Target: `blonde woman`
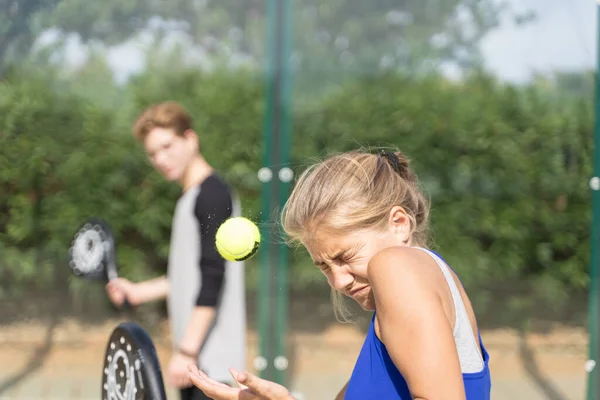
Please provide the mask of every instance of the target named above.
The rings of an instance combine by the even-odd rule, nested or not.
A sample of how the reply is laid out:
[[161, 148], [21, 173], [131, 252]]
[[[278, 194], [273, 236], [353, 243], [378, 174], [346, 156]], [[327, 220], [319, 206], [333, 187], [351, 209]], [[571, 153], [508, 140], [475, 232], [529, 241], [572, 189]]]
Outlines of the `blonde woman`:
[[[336, 399], [469, 400], [489, 400], [491, 387], [489, 356], [482, 342], [474, 312], [468, 297], [457, 276], [441, 257], [426, 247], [429, 204], [421, 190], [405, 156], [399, 152], [381, 152], [377, 155], [359, 150], [331, 157], [305, 171], [299, 179], [282, 213], [283, 227], [290, 238], [304, 246], [337, 295], [350, 297], [366, 310], [373, 311], [372, 322], [350, 378]], [[242, 388], [233, 388], [214, 381], [191, 365], [190, 380], [210, 397], [217, 400], [244, 399], [288, 400], [293, 398], [286, 388], [244, 372], [231, 371]]]

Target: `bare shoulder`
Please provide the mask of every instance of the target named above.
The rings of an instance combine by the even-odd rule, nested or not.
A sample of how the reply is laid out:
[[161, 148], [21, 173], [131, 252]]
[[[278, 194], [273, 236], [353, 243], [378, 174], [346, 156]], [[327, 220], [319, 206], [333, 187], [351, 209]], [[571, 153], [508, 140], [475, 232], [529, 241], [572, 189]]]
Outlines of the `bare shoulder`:
[[[400, 325], [407, 324], [411, 326], [435, 326], [435, 330], [440, 331], [439, 328], [449, 326], [448, 322], [453, 316], [451, 308], [451, 303], [445, 290], [446, 286], [445, 280], [435, 260], [426, 252], [421, 249], [406, 247], [393, 247], [385, 249], [373, 256], [368, 265], [368, 277], [373, 293], [377, 313], [376, 332], [382, 341], [388, 346], [399, 331]], [[407, 333], [408, 337], [413, 340], [412, 334]]]
[[372, 257], [368, 265], [368, 276], [371, 283], [391, 281], [401, 281], [405, 284], [425, 284], [432, 279], [435, 279], [437, 266], [432, 257], [424, 251], [416, 248], [395, 246], [383, 249]]
[[443, 295], [442, 288], [445, 283], [445, 279], [433, 257], [427, 252], [417, 248], [394, 247], [386, 249], [373, 256], [368, 265], [368, 274], [374, 296], [376, 313], [375, 331], [380, 340], [384, 343], [396, 367], [406, 380], [414, 398], [425, 399], [442, 398], [465, 399], [463, 382], [452, 327], [448, 304], [448, 297]]

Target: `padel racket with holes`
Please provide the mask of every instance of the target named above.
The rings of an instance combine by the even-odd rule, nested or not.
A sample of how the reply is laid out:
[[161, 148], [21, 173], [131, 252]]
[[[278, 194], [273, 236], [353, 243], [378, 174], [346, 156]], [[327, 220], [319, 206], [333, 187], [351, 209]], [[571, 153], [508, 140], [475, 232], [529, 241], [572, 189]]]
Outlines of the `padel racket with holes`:
[[131, 322], [126, 322], [118, 325], [110, 335], [106, 348], [103, 368], [102, 383], [102, 400], [167, 400], [160, 366], [155, 347], [148, 333], [140, 326]]
[[[87, 279], [109, 281], [118, 277], [118, 271], [116, 259], [116, 249], [115, 240], [110, 225], [103, 219], [95, 217], [88, 220], [80, 226], [74, 235], [69, 251], [69, 264], [73, 273], [78, 276]], [[124, 306], [129, 307], [129, 303], [126, 298]]]

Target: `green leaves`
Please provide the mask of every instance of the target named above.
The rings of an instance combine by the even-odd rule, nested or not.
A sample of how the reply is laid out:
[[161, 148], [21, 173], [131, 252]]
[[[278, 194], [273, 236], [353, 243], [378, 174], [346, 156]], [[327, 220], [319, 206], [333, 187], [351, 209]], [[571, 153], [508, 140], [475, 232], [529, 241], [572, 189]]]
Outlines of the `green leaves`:
[[411, 80], [389, 76], [354, 82], [321, 102], [301, 108], [294, 124], [294, 162], [301, 165], [309, 156], [347, 150], [358, 145], [377, 146], [397, 146], [409, 156], [425, 190], [432, 198], [432, 229], [436, 246], [456, 270], [477, 298], [487, 291], [500, 296], [504, 287], [509, 287], [510, 296], [523, 296], [523, 303], [532, 306], [539, 300], [561, 306], [564, 294], [585, 288], [589, 257], [589, 189], [586, 184], [591, 175], [592, 137], [591, 122], [591, 97], [571, 96], [560, 97], [546, 86], [513, 87], [502, 85], [484, 76], [473, 77], [463, 83], [451, 84], [434, 77]]
[[[398, 1], [382, 0], [366, 2], [361, 0], [290, 1], [293, 36], [294, 63], [302, 71], [299, 80], [303, 89], [317, 90], [353, 77], [385, 68], [421, 74], [435, 71], [443, 62], [451, 62], [467, 70], [480, 64], [478, 44], [489, 32], [497, 27], [499, 19], [509, 11], [505, 5], [489, 0], [468, 1], [464, 0], [428, 1], [418, 0]], [[210, 58], [229, 57], [234, 53], [248, 57], [254, 63], [262, 63], [266, 56], [268, 42], [274, 39], [274, 32], [265, 39], [265, 27], [272, 24], [267, 1], [241, 1], [233, 0], [211, 1], [179, 0], [109, 0], [98, 2], [83, 0], [23, 0], [0, 3], [0, 67], [21, 62], [32, 56], [35, 40], [50, 29], [60, 40], [75, 34], [87, 46], [117, 45], [150, 33], [159, 41], [168, 34], [183, 33], [191, 44], [202, 47]], [[44, 66], [51, 54], [45, 54]]]
[[[569, 294], [584, 290], [588, 283], [589, 213], [590, 202], [587, 181], [591, 174], [592, 120], [591, 97], [556, 95], [549, 83], [524, 87], [511, 87], [484, 76], [475, 76], [464, 82], [451, 83], [436, 75], [415, 79], [389, 74], [351, 82], [312, 99], [299, 91], [294, 99], [292, 166], [297, 173], [321, 156], [358, 147], [397, 146], [411, 158], [412, 164], [432, 202], [432, 229], [435, 246], [457, 271], [479, 307], [497, 307], [500, 302], [508, 319], [520, 310], [531, 310], [539, 304], [563, 306]], [[138, 112], [148, 104], [168, 99], [182, 102], [193, 114], [203, 154], [234, 187], [242, 199], [244, 215], [259, 219], [261, 187], [256, 175], [263, 158], [263, 79], [247, 71], [203, 73], [183, 66], [155, 65], [124, 87], [106, 86], [101, 91], [87, 90], [97, 84], [92, 77], [79, 76], [76, 81], [59, 86], [49, 73], [19, 73], [0, 86], [0, 264], [4, 293], [25, 288], [40, 275], [48, 278], [36, 283], [48, 289], [55, 271], [66, 268], [66, 252], [74, 229], [87, 217], [97, 214], [111, 221], [117, 237], [119, 259], [125, 275], [137, 279], [163, 272], [168, 249], [172, 211], [181, 190], [153, 172], [140, 147], [131, 136], [131, 126]], [[309, 287], [322, 279], [317, 269], [311, 267], [303, 250], [293, 253], [292, 280], [295, 288]], [[107, 101], [104, 94], [111, 92], [119, 101]]]

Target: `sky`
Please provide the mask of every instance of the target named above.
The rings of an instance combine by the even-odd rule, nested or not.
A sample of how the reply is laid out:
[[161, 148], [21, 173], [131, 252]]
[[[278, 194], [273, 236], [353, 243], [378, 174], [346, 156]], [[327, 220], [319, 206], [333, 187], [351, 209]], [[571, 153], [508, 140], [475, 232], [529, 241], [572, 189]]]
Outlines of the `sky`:
[[[508, 17], [499, 28], [493, 31], [483, 40], [481, 47], [487, 68], [502, 79], [515, 82], [525, 81], [535, 72], [549, 72], [553, 70], [579, 70], [583, 68], [595, 68], [596, 50], [596, 3], [592, 0], [504, 0], [516, 11], [533, 11], [537, 16], [536, 20], [524, 27], [519, 27]], [[148, 43], [143, 37], [137, 42], [128, 43], [109, 49], [108, 54], [108, 61], [113, 69], [117, 80], [122, 81], [132, 74], [144, 68], [144, 58], [142, 48]], [[67, 58], [70, 63], [77, 64], [85, 59], [81, 44], [74, 38], [68, 43]]]
[[525, 27], [517, 28], [513, 23], [507, 22], [504, 27], [489, 34], [483, 42], [482, 49], [488, 68], [495, 72], [505, 79], [513, 81], [521, 81], [527, 78], [533, 70], [545, 72], [555, 69], [566, 69], [595, 68], [596, 60], [596, 3], [592, 0], [510, 0], [511, 6], [518, 10], [533, 10], [538, 16], [537, 21]]

